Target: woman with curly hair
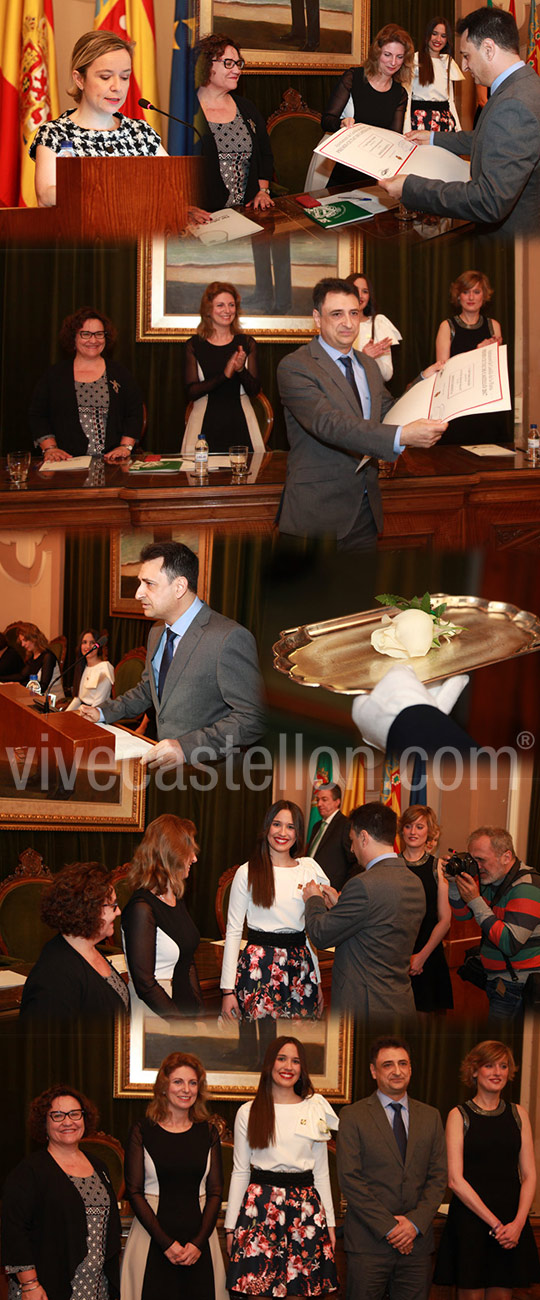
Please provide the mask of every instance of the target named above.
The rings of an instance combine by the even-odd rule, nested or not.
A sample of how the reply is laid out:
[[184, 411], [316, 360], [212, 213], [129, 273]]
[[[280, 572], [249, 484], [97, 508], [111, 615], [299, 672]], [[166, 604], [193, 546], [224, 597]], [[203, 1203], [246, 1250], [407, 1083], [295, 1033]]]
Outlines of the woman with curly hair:
[[[412, 76], [414, 47], [410, 34], [394, 23], [389, 23], [378, 32], [371, 44], [365, 64], [359, 68], [349, 68], [341, 77], [322, 116], [321, 122], [324, 132], [332, 132], [361, 123], [402, 133], [407, 103], [407, 86]], [[327, 184], [361, 186], [374, 184], [373, 178], [341, 163], [336, 163]]]
[[449, 1185], [453, 1194], [439, 1249], [434, 1279], [436, 1285], [457, 1286], [457, 1300], [511, 1300], [515, 1288], [528, 1288], [540, 1281], [540, 1260], [528, 1216], [535, 1193], [536, 1176], [533, 1140], [528, 1114], [521, 1105], [503, 1101], [501, 1094], [506, 1084], [514, 1078], [517, 1068], [511, 1051], [502, 1041], [486, 1040], [474, 1046], [461, 1063], [461, 1079], [474, 1093], [472, 1099], [450, 1110], [446, 1127]]
[[410, 871], [421, 881], [426, 898], [426, 910], [414, 946], [410, 966], [410, 973], [415, 1004], [418, 1012], [442, 1012], [453, 1007], [453, 997], [450, 975], [443, 948], [443, 940], [450, 927], [451, 915], [447, 882], [440, 862], [435, 855], [441, 831], [432, 808], [426, 805], [415, 804], [409, 806], [398, 820], [398, 834], [401, 844], [401, 855]]
[[326, 1143], [339, 1122], [330, 1104], [313, 1090], [307, 1067], [304, 1045], [298, 1039], [282, 1036], [268, 1046], [255, 1098], [238, 1109], [234, 1129], [234, 1162], [225, 1221], [227, 1249], [231, 1259], [226, 1281], [231, 1293], [258, 1296], [322, 1296], [337, 1290], [337, 1275], [334, 1262], [335, 1240], [335, 1221], [330, 1183]]
[[201, 937], [182, 899], [191, 866], [197, 861], [196, 827], [191, 821], [169, 814], [163, 814], [150, 823], [133, 857], [129, 880], [135, 891], [122, 913], [123, 941], [130, 979], [132, 1019], [140, 1018], [148, 1010], [167, 1019], [205, 1014], [194, 957]]
[[48, 369], [36, 386], [29, 409], [28, 418], [32, 436], [46, 463], [65, 460], [84, 455], [102, 457], [108, 462], [127, 461], [135, 444], [142, 435], [144, 408], [139, 387], [128, 370], [111, 359], [117, 337], [116, 327], [105, 314], [91, 306], [84, 306], [64, 319], [59, 336], [60, 345], [67, 358]]
[[47, 1017], [63, 1019], [79, 1016], [110, 1016], [129, 1008], [129, 995], [123, 980], [96, 946], [113, 935], [115, 918], [120, 913], [108, 869], [97, 862], [71, 864], [63, 868], [43, 893], [41, 905], [41, 918], [44, 923], [59, 932], [44, 947], [29, 975], [23, 990], [20, 1015], [26, 1020]]
[[44, 634], [35, 624], [21, 621], [18, 625], [17, 641], [26, 660], [19, 672], [12, 675], [0, 675], [0, 680], [4, 682], [17, 682], [32, 689], [37, 693], [45, 694], [53, 689], [55, 685], [61, 683], [60, 668], [57, 659]]
[[207, 1106], [206, 1073], [200, 1060], [192, 1054], [173, 1052], [161, 1063], [154, 1085], [154, 1096], [147, 1108], [145, 1119], [134, 1124], [128, 1136], [125, 1154], [126, 1192], [135, 1216], [126, 1247], [122, 1271], [121, 1300], [152, 1300], [165, 1295], [171, 1300], [220, 1300], [224, 1295], [224, 1269], [216, 1231], [216, 1223], [221, 1205], [223, 1181], [219, 1132]]
[[75, 108], [65, 112], [55, 121], [45, 122], [36, 133], [30, 149], [30, 156], [36, 163], [35, 186], [39, 206], [48, 207], [56, 204], [56, 159], [66, 144], [74, 155], [95, 157], [128, 156], [167, 156], [157, 133], [145, 120], [131, 119], [119, 113], [127, 97], [131, 78], [134, 44], [116, 33], [102, 29], [84, 33], [76, 42], [71, 55], [71, 71], [72, 85], [68, 93], [75, 102]]
[[233, 431], [236, 441], [251, 443], [255, 450], [264, 451], [264, 444], [250, 400], [260, 391], [256, 344], [253, 337], [242, 332], [239, 317], [241, 301], [236, 288], [228, 282], [214, 281], [207, 286], [201, 299], [200, 312], [201, 319], [196, 332], [186, 343], [185, 365], [186, 397], [194, 405], [187, 424], [182, 447], [183, 454], [193, 453], [197, 438], [202, 431], [211, 452], [228, 451]]
[[428, 21], [420, 49], [414, 54], [413, 79], [409, 89], [409, 98], [405, 122], [405, 132], [419, 130], [449, 132], [461, 129], [454, 96], [454, 83], [465, 79], [453, 57], [453, 37], [451, 25], [446, 18], [437, 16]]
[[[329, 886], [327, 875], [314, 859], [303, 856], [304, 838], [304, 820], [300, 807], [287, 800], [278, 800], [268, 809], [250, 860], [238, 868], [231, 885], [221, 979], [223, 1018], [228, 1021], [241, 1020], [241, 1030], [256, 1021], [262, 1042], [275, 1035], [276, 1018], [314, 1019], [322, 1014], [324, 1004], [317, 958], [306, 938], [303, 888], [310, 880]], [[247, 918], [247, 943], [239, 957], [244, 922]]]
[[99, 707], [109, 700], [115, 678], [114, 667], [103, 656], [103, 645], [99, 645], [100, 635], [96, 628], [87, 628], [80, 635], [77, 647], [77, 660], [73, 677], [72, 698], [67, 707], [68, 711], [78, 710], [82, 704], [92, 707]]
[[2, 1213], [2, 1260], [9, 1277], [9, 1300], [75, 1300], [115, 1300], [119, 1295], [120, 1222], [115, 1194], [107, 1167], [100, 1159], [83, 1151], [80, 1145], [82, 1139], [98, 1130], [97, 1108], [78, 1089], [62, 1084], [48, 1089], [32, 1102], [29, 1115], [29, 1136], [45, 1148], [31, 1153], [9, 1174], [4, 1187]]

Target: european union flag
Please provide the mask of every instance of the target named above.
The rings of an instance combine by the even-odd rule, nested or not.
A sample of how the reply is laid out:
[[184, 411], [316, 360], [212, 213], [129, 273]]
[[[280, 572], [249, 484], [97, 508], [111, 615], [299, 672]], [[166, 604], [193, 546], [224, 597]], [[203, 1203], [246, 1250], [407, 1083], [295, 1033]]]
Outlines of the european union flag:
[[[195, 59], [193, 50], [195, 26], [195, 0], [176, 0], [173, 40], [170, 98], [169, 109], [170, 113], [188, 122], [192, 122], [196, 111], [195, 85], [194, 81]], [[197, 152], [197, 137], [193, 131], [172, 120], [169, 124], [168, 141], [168, 152], [172, 155], [189, 155]]]

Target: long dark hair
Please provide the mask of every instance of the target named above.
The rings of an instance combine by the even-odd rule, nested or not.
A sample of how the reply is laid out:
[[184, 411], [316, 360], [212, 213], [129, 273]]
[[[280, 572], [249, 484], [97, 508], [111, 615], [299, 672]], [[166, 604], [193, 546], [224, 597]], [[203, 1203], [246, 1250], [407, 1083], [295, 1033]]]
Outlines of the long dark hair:
[[[81, 658], [81, 647], [83, 639], [89, 632], [93, 639], [97, 643], [100, 634], [95, 628], [87, 627], [80, 634], [77, 646], [77, 653], [78, 659], [74, 670], [72, 687], [73, 697], [77, 697], [83, 672], [87, 664], [87, 657]], [[98, 654], [98, 659], [103, 660], [103, 647], [99, 647]]]
[[291, 1043], [297, 1051], [300, 1063], [300, 1076], [294, 1087], [295, 1093], [303, 1099], [314, 1094], [314, 1089], [308, 1071], [304, 1045], [296, 1038], [289, 1036], [282, 1036], [275, 1039], [267, 1048], [256, 1094], [251, 1107], [248, 1124], [248, 1142], [251, 1150], [263, 1150], [272, 1144], [275, 1138], [275, 1116], [272, 1086], [272, 1071], [277, 1057], [284, 1046]]
[[368, 302], [363, 313], [371, 319], [371, 337], [374, 341], [375, 322], [377, 313], [377, 309], [372, 281], [363, 271], [356, 271], [350, 273], [346, 278], [346, 282], [356, 288], [356, 280], [362, 277], [365, 281], [368, 289], [369, 297]]
[[419, 50], [418, 69], [418, 76], [420, 85], [432, 85], [435, 76], [431, 52], [429, 48], [429, 39], [437, 26], [444, 25], [446, 32], [446, 43], [441, 53], [448, 54], [447, 85], [448, 91], [450, 83], [450, 73], [453, 50], [452, 29], [447, 19], [441, 16], [436, 16], [429, 21], [426, 27], [423, 40]]
[[285, 809], [290, 812], [295, 831], [296, 838], [291, 850], [291, 856], [301, 856], [304, 850], [304, 818], [301, 810], [296, 803], [281, 799], [275, 802], [266, 813], [262, 827], [257, 837], [255, 849], [248, 862], [248, 885], [255, 905], [269, 909], [275, 901], [274, 879], [271, 856], [267, 837], [272, 823], [276, 815]]

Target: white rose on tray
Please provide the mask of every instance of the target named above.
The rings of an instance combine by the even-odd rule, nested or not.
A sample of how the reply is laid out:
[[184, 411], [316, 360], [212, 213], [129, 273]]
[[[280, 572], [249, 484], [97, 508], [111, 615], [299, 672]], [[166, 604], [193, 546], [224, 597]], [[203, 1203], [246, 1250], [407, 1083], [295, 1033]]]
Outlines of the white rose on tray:
[[382, 616], [381, 625], [371, 635], [371, 644], [377, 652], [401, 660], [426, 656], [432, 648], [440, 648], [441, 642], [461, 633], [464, 629], [440, 618], [446, 607], [445, 603], [432, 609], [430, 595], [426, 592], [422, 598], [414, 597], [409, 601], [402, 597], [384, 594], [375, 598], [382, 604], [398, 607], [400, 611], [393, 617], [386, 613]]

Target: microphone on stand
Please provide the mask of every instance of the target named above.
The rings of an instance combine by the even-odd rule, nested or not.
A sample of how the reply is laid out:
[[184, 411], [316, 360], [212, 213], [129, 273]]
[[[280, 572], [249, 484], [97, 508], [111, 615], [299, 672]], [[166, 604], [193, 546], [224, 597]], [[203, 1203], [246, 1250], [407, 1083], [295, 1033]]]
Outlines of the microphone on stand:
[[159, 108], [150, 102], [148, 99], [140, 98], [138, 101], [138, 105], [143, 109], [152, 111], [168, 117], [169, 119], [185, 126], [195, 132], [199, 139], [202, 139], [201, 134], [196, 126], [192, 123], [184, 120], [166, 111]]
[[[75, 660], [60, 672], [59, 676], [56, 680], [55, 685], [62, 682], [65, 674], [69, 672], [82, 660], [86, 660], [88, 656], [96, 650], [98, 650], [108, 643], [109, 638], [106, 632], [85, 652], [77, 656]], [[46, 692], [44, 702], [40, 704], [39, 699], [34, 699], [33, 706], [36, 710], [45, 714], [51, 712], [51, 707], [49, 703], [49, 693]]]

